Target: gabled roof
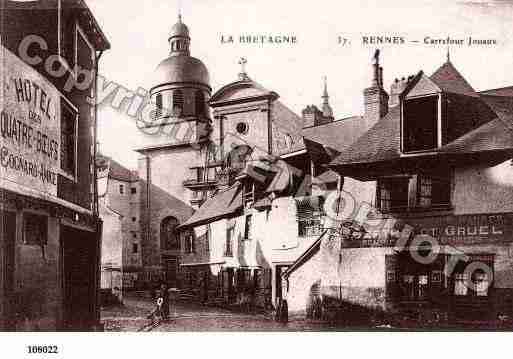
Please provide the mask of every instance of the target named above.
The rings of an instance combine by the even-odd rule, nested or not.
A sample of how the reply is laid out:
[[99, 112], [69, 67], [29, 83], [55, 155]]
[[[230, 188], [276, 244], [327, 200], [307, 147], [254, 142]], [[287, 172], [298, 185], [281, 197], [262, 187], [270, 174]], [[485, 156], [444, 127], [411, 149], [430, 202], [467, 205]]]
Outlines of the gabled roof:
[[230, 215], [241, 209], [243, 205], [242, 200], [242, 189], [240, 184], [236, 183], [228, 189], [219, 191], [205, 201], [201, 207], [186, 221], [177, 228], [193, 227], [213, 222]]
[[478, 96], [476, 92], [472, 87], [452, 64], [449, 60], [438, 69], [430, 76], [430, 79], [442, 89], [442, 91], [447, 92], [461, 94], [474, 97]]
[[[239, 102], [251, 101], [257, 98], [265, 98], [270, 97], [275, 99], [279, 97], [276, 93], [267, 89], [252, 79], [247, 78], [245, 79], [232, 82], [224, 86], [213, 94], [208, 103], [213, 107], [221, 106], [227, 104]], [[235, 97], [231, 97], [236, 92], [240, 93]], [[241, 95], [240, 91], [242, 91], [242, 97]]]
[[[471, 106], [475, 113], [474, 128], [471, 126], [466, 129], [467, 133], [462, 134], [451, 142], [431, 152], [459, 154], [490, 151], [513, 150], [513, 142], [511, 133], [513, 114], [513, 98], [504, 96], [491, 96], [485, 91], [478, 95], [474, 90], [450, 62], [446, 62], [428, 79], [445, 92], [452, 93], [468, 100], [460, 102], [466, 106]], [[401, 158], [400, 106], [395, 106], [390, 109], [388, 114], [378, 122], [330, 163], [330, 166], [378, 163]], [[405, 93], [414, 88], [424, 78], [421, 71], [416, 77], [418, 82], [412, 81]], [[488, 93], [494, 93], [493, 89]]]

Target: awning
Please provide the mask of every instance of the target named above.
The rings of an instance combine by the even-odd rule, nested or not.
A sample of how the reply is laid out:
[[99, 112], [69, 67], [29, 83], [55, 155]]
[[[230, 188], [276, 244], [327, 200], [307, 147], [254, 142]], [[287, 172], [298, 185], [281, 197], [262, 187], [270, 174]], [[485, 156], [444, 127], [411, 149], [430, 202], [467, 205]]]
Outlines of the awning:
[[186, 227], [192, 227], [213, 222], [219, 219], [232, 214], [242, 208], [242, 192], [240, 184], [236, 183], [235, 185], [225, 190], [218, 192], [212, 197], [208, 198], [204, 204], [185, 222], [176, 228], [182, 229]]
[[271, 193], [275, 192], [279, 193], [283, 192], [289, 188], [292, 182], [292, 176], [291, 172], [287, 163], [281, 160], [280, 160], [273, 164], [273, 169], [275, 169], [276, 173], [272, 181], [268, 187], [265, 192], [267, 193]]

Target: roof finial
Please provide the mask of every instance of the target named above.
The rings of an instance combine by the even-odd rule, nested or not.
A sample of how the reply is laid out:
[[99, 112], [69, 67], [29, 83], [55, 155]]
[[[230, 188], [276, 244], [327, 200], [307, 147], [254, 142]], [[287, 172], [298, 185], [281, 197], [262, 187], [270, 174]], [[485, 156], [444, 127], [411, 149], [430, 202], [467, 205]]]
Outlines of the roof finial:
[[239, 74], [239, 80], [242, 81], [247, 80], [250, 78], [247, 76], [246, 69], [247, 60], [245, 57], [241, 57], [238, 62], [238, 63], [241, 67], [241, 71]]
[[449, 63], [450, 61], [450, 48], [448, 45], [447, 47], [446, 59], [447, 61], [445, 62]]
[[329, 97], [327, 87], [327, 76], [323, 76], [323, 82], [324, 86], [322, 98], [323, 98], [326, 103]]
[[180, 0], [178, 0], [178, 23], [182, 23], [182, 1]]

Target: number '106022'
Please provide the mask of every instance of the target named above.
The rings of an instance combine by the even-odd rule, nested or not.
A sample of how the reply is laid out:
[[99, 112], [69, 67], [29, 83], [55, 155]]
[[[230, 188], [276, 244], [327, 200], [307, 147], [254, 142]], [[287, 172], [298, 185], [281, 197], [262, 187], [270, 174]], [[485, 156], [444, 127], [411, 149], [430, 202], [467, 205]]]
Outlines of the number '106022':
[[29, 354], [57, 354], [58, 352], [58, 346], [54, 345], [30, 345], [26, 347]]

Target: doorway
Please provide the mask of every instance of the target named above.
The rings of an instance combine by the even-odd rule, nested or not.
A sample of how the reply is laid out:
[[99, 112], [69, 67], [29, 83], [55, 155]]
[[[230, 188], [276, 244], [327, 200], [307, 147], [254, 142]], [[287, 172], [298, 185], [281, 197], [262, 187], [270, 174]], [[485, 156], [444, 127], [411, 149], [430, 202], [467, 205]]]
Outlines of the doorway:
[[95, 321], [96, 298], [95, 293], [96, 251], [96, 242], [95, 233], [84, 231], [66, 226], [61, 226], [62, 266], [63, 264], [63, 297], [64, 306], [63, 321], [63, 326], [65, 330], [74, 330], [81, 331], [90, 330]]
[[165, 278], [168, 288], [177, 288], [178, 286], [177, 280], [178, 268], [178, 259], [175, 257], [167, 257], [163, 258], [164, 262], [165, 274]]
[[236, 300], [236, 294], [234, 281], [235, 277], [234, 270], [233, 268], [228, 268], [226, 269], [227, 281], [227, 299], [229, 304], [234, 303]]
[[3, 294], [0, 299], [0, 330], [10, 331], [16, 329], [16, 316], [17, 308], [15, 307], [14, 288], [15, 251], [16, 223], [16, 213], [8, 211], [0, 211], [0, 223], [1, 227], [0, 236], [0, 265], [2, 278], [2, 288]]

